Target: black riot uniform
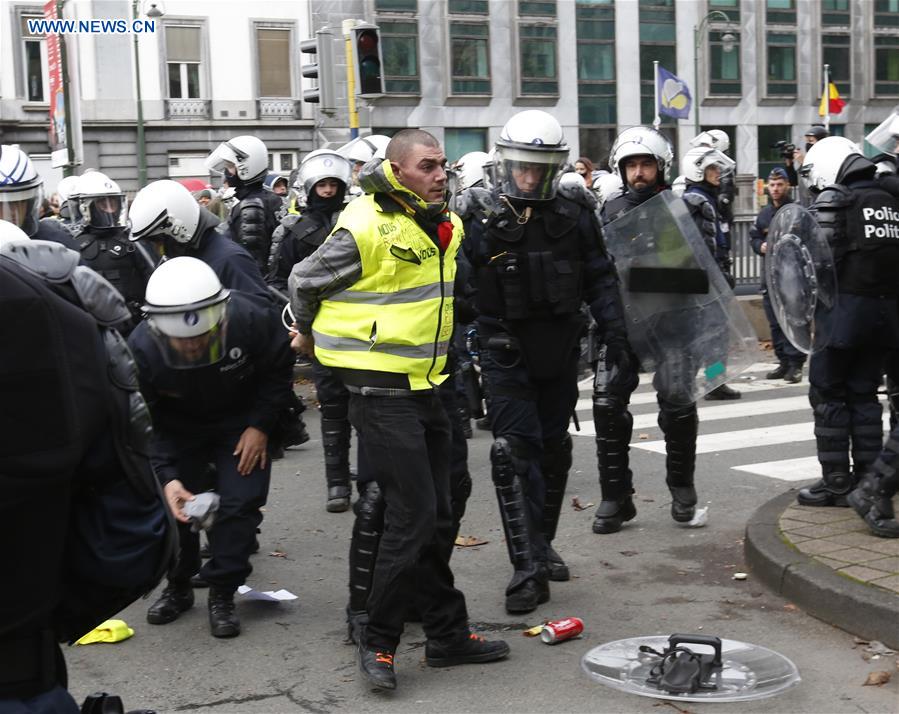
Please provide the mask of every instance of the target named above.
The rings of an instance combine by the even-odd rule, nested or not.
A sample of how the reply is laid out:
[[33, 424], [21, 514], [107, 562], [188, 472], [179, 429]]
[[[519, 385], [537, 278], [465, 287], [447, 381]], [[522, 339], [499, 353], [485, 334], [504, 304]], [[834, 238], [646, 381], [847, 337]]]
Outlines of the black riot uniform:
[[[68, 598], [82, 594], [66, 575], [67, 542], [71, 512], [78, 499], [128, 472], [128, 462], [119, 458], [130, 430], [117, 423], [129, 424], [133, 433], [150, 427], [136, 408], [127, 414], [113, 394], [126, 391], [126, 385], [113, 380], [128, 372], [120, 357], [125, 341], [105, 325], [129, 319], [120, 297], [102, 298], [104, 287], [81, 284], [77, 289], [70, 270], [78, 261], [77, 253], [69, 253], [67, 270], [41, 250], [29, 250], [22, 263], [0, 256], [0, 342], [7, 347], [0, 351], [0, 390], [2, 443], [0, 450], [0, 536], [5, 546], [4, 574], [15, 587], [4, 588], [0, 600], [0, 711], [76, 714], [79, 708], [66, 690], [66, 667], [57, 641], [62, 639], [60, 607]], [[93, 292], [93, 313], [87, 311], [79, 295]], [[92, 274], [79, 267], [81, 280]]]
[[224, 357], [214, 364], [192, 368], [172, 368], [165, 361], [146, 321], [140, 324], [128, 339], [138, 365], [141, 389], [150, 408], [156, 433], [150, 457], [162, 485], [178, 478], [190, 492], [199, 493], [207, 489], [207, 464], [213, 463], [216, 471], [214, 489], [222, 498], [213, 528], [209, 534], [212, 557], [200, 568], [198, 534], [179, 522], [180, 558], [168, 575], [170, 585], [188, 591], [190, 577], [198, 571], [211, 587], [233, 595], [252, 570], [249, 561], [261, 515], [259, 509], [266, 503], [271, 469], [270, 461], [243, 477], [237, 470], [238, 458], [232, 454], [244, 429], [252, 426], [270, 436], [289, 398], [284, 387], [290, 380], [294, 358], [289, 346], [289, 338], [271, 301], [233, 291], [227, 307], [227, 327]]
[[876, 395], [887, 354], [899, 346], [899, 222], [899, 199], [885, 190], [874, 178], [875, 165], [859, 154], [850, 154], [841, 166], [835, 184], [820, 192], [812, 210], [834, 254], [839, 295], [836, 308], [820, 318], [817, 334], [830, 333], [829, 346], [813, 354], [809, 366], [810, 400], [814, 413], [818, 458], [822, 468], [822, 478], [810, 487], [800, 490], [797, 499], [803, 505], [823, 506], [846, 505], [846, 497], [880, 453], [882, 441], [882, 409]]
[[[228, 219], [228, 225], [234, 240], [248, 250], [255, 260], [260, 270], [264, 273], [267, 267], [271, 247], [272, 235], [279, 223], [278, 216], [282, 206], [281, 198], [275, 194], [264, 189], [261, 178], [258, 182], [235, 186], [235, 194], [238, 200], [231, 210]], [[234, 176], [228, 176], [229, 183], [236, 181]]]
[[609, 344], [625, 344], [625, 330], [616, 271], [603, 243], [600, 226], [590, 206], [558, 195], [550, 200], [529, 202], [511, 198], [484, 223], [472, 222], [468, 251], [477, 284], [477, 319], [482, 370], [489, 385], [491, 422], [495, 440], [491, 450], [492, 472], [514, 575], [506, 590], [506, 608], [511, 612], [527, 611], [549, 598], [548, 579], [567, 580], [567, 567], [550, 545], [555, 535], [572, 458], [572, 443], [567, 427], [576, 402], [579, 341], [586, 326], [580, 306], [586, 301]]

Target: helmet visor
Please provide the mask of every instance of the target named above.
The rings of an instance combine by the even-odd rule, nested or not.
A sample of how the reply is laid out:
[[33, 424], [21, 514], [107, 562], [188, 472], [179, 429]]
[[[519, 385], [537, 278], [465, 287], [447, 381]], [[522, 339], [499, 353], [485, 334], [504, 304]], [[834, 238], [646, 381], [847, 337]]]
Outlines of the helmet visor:
[[493, 181], [499, 193], [508, 197], [534, 201], [551, 200], [556, 194], [564, 163], [567, 159], [567, 149], [563, 151], [529, 151], [525, 149], [497, 146], [493, 168]]
[[91, 226], [96, 229], [110, 229], [124, 227], [128, 225], [124, 199], [119, 195], [93, 197], [87, 202], [88, 214], [87, 218]]
[[229, 142], [223, 142], [206, 158], [205, 163], [206, 168], [212, 172], [224, 175], [229, 167], [233, 169], [242, 159], [246, 158], [246, 154], [240, 152]]
[[19, 227], [30, 236], [34, 236], [38, 229], [38, 223], [40, 216], [40, 205], [42, 201], [42, 191], [39, 185], [25, 190], [0, 191], [0, 220], [5, 220]]
[[864, 138], [867, 143], [865, 154], [870, 158], [879, 154], [886, 153], [892, 155], [896, 155], [899, 144], [899, 108], [897, 108], [879, 125], [874, 129]]
[[194, 336], [176, 336], [165, 334], [159, 327], [159, 318], [164, 316], [158, 316], [150, 319], [151, 333], [167, 366], [174, 369], [193, 369], [209, 366], [217, 363], [223, 359], [227, 348], [226, 344], [227, 322], [223, 320], [204, 333]]

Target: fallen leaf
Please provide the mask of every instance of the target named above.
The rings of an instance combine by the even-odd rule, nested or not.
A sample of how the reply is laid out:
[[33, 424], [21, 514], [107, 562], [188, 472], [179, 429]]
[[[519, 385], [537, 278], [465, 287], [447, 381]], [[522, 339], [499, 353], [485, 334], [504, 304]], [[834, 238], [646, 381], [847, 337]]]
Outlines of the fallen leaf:
[[578, 496], [573, 496], [571, 502], [571, 506], [577, 511], [581, 511], [585, 510], [594, 506], [595, 504], [591, 502], [586, 504], [587, 505], [582, 504]]
[[284, 558], [288, 557], [286, 552], [278, 551], [271, 551], [273, 552], [269, 552], [269, 556], [274, 557]]
[[863, 686], [881, 686], [889, 682], [891, 678], [891, 673], [884, 671], [874, 671], [869, 674]]
[[881, 641], [871, 640], [865, 650], [874, 655], [892, 655], [897, 653], [880, 642]]
[[484, 545], [488, 543], [487, 541], [475, 536], [470, 536], [458, 535], [455, 541], [455, 546], [466, 547], [471, 547]]
[[637, 551], [625, 550], [627, 551], [620, 551], [620, 554], [626, 557], [629, 557], [634, 556], [639, 554], [639, 552]]
[[789, 603], [785, 605], [783, 609], [786, 611], [793, 612], [797, 611], [799, 609], [794, 605]]
[[638, 437], [639, 440], [648, 440], [649, 438], [649, 434], [647, 433], [640, 433]]
[[543, 624], [537, 626], [529, 628], [523, 631], [523, 635], [527, 637], [535, 637], [540, 635], [544, 628]]

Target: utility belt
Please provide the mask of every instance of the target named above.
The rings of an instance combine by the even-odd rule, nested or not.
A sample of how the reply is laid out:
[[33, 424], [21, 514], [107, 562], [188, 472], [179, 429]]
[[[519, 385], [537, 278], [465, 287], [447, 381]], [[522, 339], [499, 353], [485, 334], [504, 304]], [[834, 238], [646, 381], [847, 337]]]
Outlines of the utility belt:
[[0, 638], [0, 699], [27, 699], [47, 691], [60, 684], [65, 684], [66, 675], [64, 665], [54, 633], [49, 628], [30, 632], [21, 632]]
[[437, 392], [437, 387], [413, 390], [410, 386], [408, 375], [401, 373], [333, 367], [329, 367], [343, 383], [349, 392], [365, 396], [394, 397], [406, 397], [424, 395], [431, 395]]

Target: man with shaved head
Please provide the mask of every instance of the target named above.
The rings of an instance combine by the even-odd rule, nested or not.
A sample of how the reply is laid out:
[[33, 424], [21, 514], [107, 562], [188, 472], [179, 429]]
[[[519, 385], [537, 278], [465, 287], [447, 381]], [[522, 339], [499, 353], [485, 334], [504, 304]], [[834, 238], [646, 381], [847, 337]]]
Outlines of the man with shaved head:
[[[446, 205], [446, 158], [438, 141], [426, 131], [410, 129], [399, 132], [388, 144], [384, 162], [367, 164], [359, 175], [359, 186], [366, 192], [344, 208], [331, 235], [316, 252], [294, 267], [288, 282], [297, 333], [292, 344], [297, 351], [313, 355], [342, 379], [350, 392], [349, 418], [362, 438], [383, 503], [385, 528], [379, 545], [366, 607], [369, 621], [357, 635], [359, 670], [378, 689], [395, 689], [394, 655], [402, 633], [407, 605], [414, 599], [419, 605], [426, 637], [426, 663], [435, 667], [488, 662], [506, 657], [510, 649], [503, 641], [489, 641], [470, 632], [464, 596], [455, 586], [449, 563], [453, 537], [450, 480], [451, 427], [437, 390], [447, 377], [446, 360], [453, 324], [453, 283], [463, 231], [461, 221]], [[356, 504], [357, 512], [372, 505], [365, 492]]]

